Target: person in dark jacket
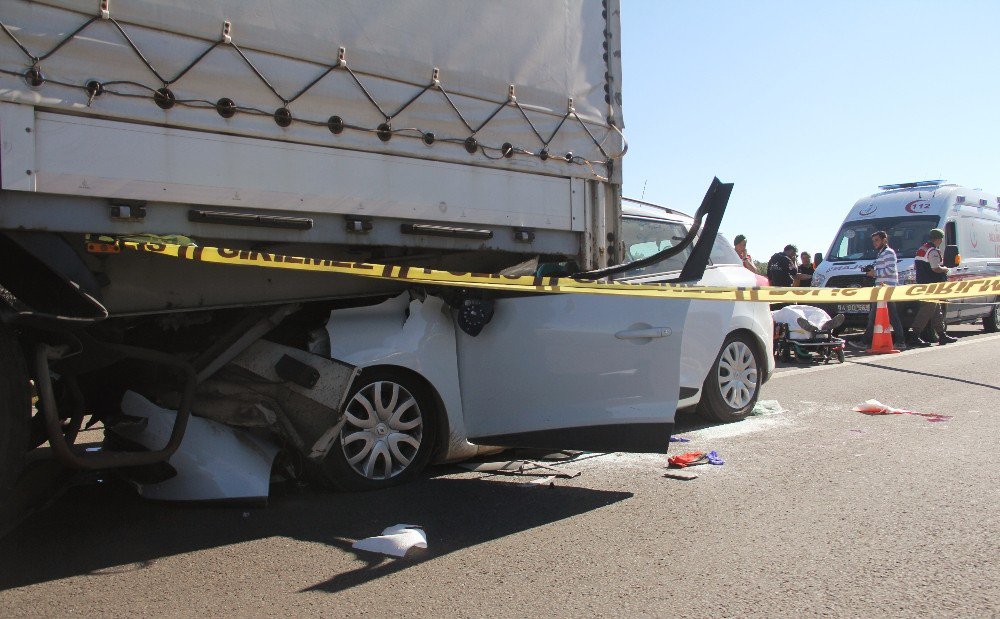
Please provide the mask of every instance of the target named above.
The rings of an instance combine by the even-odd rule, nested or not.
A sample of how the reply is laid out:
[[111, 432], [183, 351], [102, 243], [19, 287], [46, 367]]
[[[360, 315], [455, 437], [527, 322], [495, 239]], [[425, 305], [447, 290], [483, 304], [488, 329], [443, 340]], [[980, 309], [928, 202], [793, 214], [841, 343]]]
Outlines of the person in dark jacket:
[[[941, 250], [944, 240], [944, 233], [941, 229], [935, 228], [929, 231], [930, 240], [918, 249], [915, 258], [916, 282], [920, 284], [926, 284], [947, 281], [949, 270], [944, 264], [944, 256]], [[928, 325], [934, 333], [939, 345], [955, 342], [957, 339], [946, 334], [940, 304], [932, 302], [921, 302], [919, 310], [911, 326], [913, 334], [910, 343], [916, 346], [925, 346], [930, 344], [919, 336]]]
[[785, 246], [783, 251], [772, 255], [767, 266], [767, 276], [771, 286], [792, 287], [798, 274], [798, 271], [795, 265], [795, 257], [797, 253], [797, 248], [790, 244]]

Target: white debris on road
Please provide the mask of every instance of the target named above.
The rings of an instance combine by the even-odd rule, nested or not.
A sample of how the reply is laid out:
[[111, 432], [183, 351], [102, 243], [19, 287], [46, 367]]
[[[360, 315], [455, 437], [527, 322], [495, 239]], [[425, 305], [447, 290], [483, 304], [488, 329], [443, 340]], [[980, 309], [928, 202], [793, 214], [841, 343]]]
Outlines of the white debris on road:
[[354, 549], [378, 553], [400, 558], [405, 556], [410, 549], [415, 547], [425, 549], [427, 548], [427, 539], [426, 534], [419, 526], [404, 524], [399, 524], [386, 528], [381, 535], [359, 540], [352, 545]]
[[753, 415], [771, 415], [781, 413], [785, 410], [777, 400], [760, 400], [755, 405], [751, 413]]

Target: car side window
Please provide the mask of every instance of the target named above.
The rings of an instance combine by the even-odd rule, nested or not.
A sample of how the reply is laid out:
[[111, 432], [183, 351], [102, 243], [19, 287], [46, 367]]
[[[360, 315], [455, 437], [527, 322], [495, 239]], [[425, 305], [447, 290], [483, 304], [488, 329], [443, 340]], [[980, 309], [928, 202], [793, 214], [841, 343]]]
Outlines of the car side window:
[[742, 265], [742, 260], [736, 252], [734, 246], [723, 236], [720, 233], [716, 238], [710, 256], [710, 265]]

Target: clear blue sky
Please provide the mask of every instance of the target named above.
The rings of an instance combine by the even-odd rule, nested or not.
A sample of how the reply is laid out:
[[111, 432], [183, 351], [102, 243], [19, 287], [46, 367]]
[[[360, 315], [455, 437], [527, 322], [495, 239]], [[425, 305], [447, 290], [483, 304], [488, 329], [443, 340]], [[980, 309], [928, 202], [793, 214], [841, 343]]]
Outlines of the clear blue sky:
[[647, 200], [693, 213], [713, 176], [736, 185], [721, 231], [730, 238], [741, 232], [749, 237], [749, 253], [761, 261], [791, 241], [802, 250], [826, 252], [844, 216], [857, 199], [874, 192], [879, 184], [939, 178], [1000, 194], [1000, 0], [838, 0], [830, 3], [808, 0], [622, 0], [623, 97], [625, 130], [631, 148], [623, 164], [625, 195]]

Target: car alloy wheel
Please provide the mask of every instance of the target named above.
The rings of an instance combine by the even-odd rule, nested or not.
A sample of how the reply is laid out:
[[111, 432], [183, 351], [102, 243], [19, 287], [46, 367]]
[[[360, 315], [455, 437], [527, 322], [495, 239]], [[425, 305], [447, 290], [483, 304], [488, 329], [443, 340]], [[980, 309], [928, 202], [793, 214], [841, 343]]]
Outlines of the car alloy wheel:
[[703, 384], [698, 410], [699, 414], [709, 419], [725, 422], [741, 421], [751, 413], [759, 395], [762, 379], [760, 370], [764, 362], [760, 352], [762, 347], [752, 334], [745, 332], [733, 332], [726, 338]]
[[373, 481], [390, 479], [404, 472], [413, 462], [420, 449], [424, 435], [424, 420], [418, 400], [405, 386], [390, 380], [379, 380], [366, 385], [354, 393], [345, 410], [345, 423], [340, 435], [340, 443], [346, 461], [358, 475]]
[[430, 385], [414, 373], [400, 368], [380, 366], [364, 369], [353, 383], [345, 398], [346, 404], [336, 422], [342, 424], [338, 437], [321, 462], [310, 463], [309, 468], [321, 483], [338, 490], [355, 491], [377, 490], [404, 483], [416, 477], [431, 460], [440, 431], [438, 425], [444, 415]]
[[752, 401], [758, 388], [759, 377], [755, 355], [748, 345], [742, 341], [737, 340], [730, 343], [723, 351], [717, 367], [719, 388], [721, 396], [732, 409], [742, 409]]

